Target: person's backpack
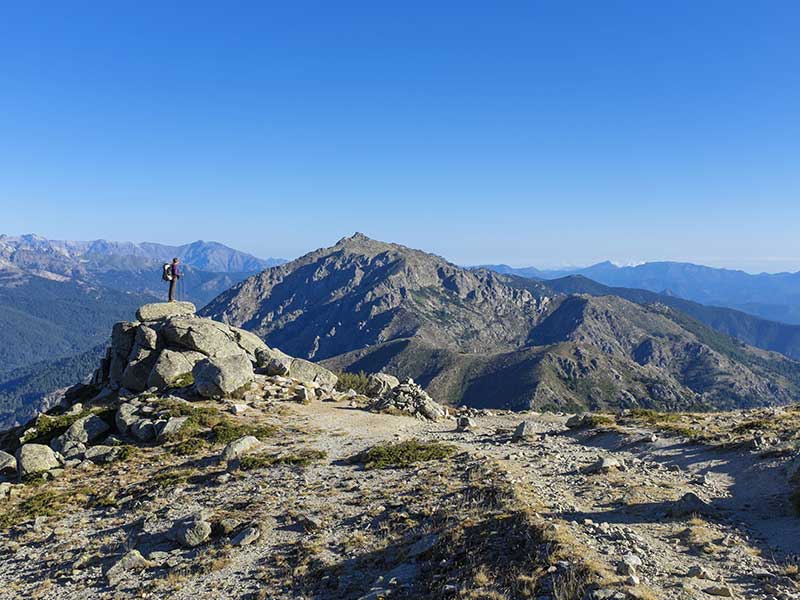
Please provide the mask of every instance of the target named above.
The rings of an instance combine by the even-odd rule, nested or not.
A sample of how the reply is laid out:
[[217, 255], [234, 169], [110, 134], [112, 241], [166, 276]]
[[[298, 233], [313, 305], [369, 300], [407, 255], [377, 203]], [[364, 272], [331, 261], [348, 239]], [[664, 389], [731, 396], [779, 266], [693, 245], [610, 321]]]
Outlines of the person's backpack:
[[164, 263], [162, 270], [162, 281], [172, 281], [173, 278], [172, 267], [171, 263]]

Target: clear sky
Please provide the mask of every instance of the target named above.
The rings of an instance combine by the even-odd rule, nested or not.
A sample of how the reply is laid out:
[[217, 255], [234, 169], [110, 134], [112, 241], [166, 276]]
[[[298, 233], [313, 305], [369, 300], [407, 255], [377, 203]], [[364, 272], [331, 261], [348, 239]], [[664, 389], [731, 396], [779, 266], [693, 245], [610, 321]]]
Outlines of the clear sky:
[[34, 233], [57, 239], [110, 239], [180, 243], [197, 239], [216, 240], [259, 255], [293, 257], [357, 231], [433, 251], [461, 264], [496, 262], [539, 266], [672, 259], [771, 271], [800, 269], [800, 3], [793, 1], [617, 1], [391, 2], [361, 1], [220, 2], [30, 0], [4, 3], [0, 25], [0, 233]]

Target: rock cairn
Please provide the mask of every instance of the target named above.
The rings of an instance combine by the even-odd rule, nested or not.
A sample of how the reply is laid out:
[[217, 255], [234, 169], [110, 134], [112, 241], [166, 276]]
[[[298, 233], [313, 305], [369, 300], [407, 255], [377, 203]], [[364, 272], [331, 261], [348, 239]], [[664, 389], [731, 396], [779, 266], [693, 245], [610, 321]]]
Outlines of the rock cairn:
[[433, 400], [422, 387], [415, 383], [411, 378], [385, 392], [369, 406], [369, 411], [376, 412], [410, 415], [422, 420], [437, 421], [448, 417], [449, 413], [447, 408]]

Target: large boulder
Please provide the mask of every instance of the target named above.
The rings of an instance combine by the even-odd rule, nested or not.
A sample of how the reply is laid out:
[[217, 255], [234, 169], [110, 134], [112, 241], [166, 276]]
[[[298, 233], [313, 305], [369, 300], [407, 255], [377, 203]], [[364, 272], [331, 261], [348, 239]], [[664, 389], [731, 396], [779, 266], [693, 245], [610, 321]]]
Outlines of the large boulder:
[[171, 417], [165, 422], [156, 425], [156, 431], [157, 439], [161, 441], [170, 439], [178, 435], [179, 432], [189, 419], [189, 416], [182, 416], [176, 417]]
[[202, 354], [191, 351], [187, 352], [181, 352], [169, 349], [161, 351], [148, 377], [146, 384], [148, 388], [154, 387], [163, 389], [171, 386], [191, 373], [194, 366], [197, 362], [203, 358]]
[[208, 357], [217, 357], [235, 355], [247, 355], [246, 351], [238, 343], [235, 335], [227, 325], [208, 319], [200, 318], [185, 318], [177, 317], [168, 320], [162, 330], [163, 335], [169, 343], [191, 350], [197, 351]]
[[142, 305], [137, 312], [137, 320], [145, 322], [157, 321], [180, 315], [193, 315], [196, 311], [195, 305], [190, 302], [164, 302], [160, 303], [154, 303]]
[[255, 380], [252, 364], [247, 356], [243, 354], [208, 358], [197, 363], [192, 371], [197, 392], [201, 395], [208, 398], [221, 398], [229, 396]]
[[156, 436], [156, 431], [154, 422], [149, 419], [142, 418], [133, 423], [130, 428], [130, 434], [138, 440], [144, 442], [152, 441]]
[[158, 352], [137, 346], [135, 346], [131, 353], [130, 359], [124, 371], [120, 382], [123, 387], [134, 392], [144, 392], [148, 387], [147, 383], [151, 372], [159, 356]]
[[20, 479], [28, 476], [48, 471], [60, 467], [60, 463], [55, 453], [50, 447], [39, 444], [25, 444], [17, 450], [16, 455]]
[[523, 421], [518, 424], [513, 435], [513, 439], [519, 441], [529, 439], [538, 438], [540, 432], [538, 430], [534, 423], [530, 421]]
[[245, 436], [229, 443], [225, 448], [221, 455], [220, 460], [223, 462], [230, 462], [238, 459], [245, 454], [261, 446], [261, 442], [254, 436]]
[[256, 361], [257, 353], [261, 350], [268, 349], [268, 347], [263, 340], [256, 335], [245, 330], [233, 327], [229, 327], [237, 343], [251, 358], [251, 360]]
[[51, 448], [58, 452], [63, 452], [64, 448], [71, 442], [76, 442], [87, 445], [98, 439], [110, 429], [109, 425], [103, 419], [96, 415], [90, 415], [79, 419], [72, 424], [65, 432], [51, 441]]
[[291, 363], [288, 375], [293, 378], [300, 380], [315, 382], [322, 386], [332, 388], [336, 385], [338, 378], [333, 372], [315, 363], [298, 358], [294, 358]]
[[138, 416], [138, 408], [136, 405], [129, 403], [123, 403], [118, 408], [115, 415], [115, 422], [118, 432], [123, 435], [129, 433], [130, 429], [141, 417]]
[[270, 376], [288, 376], [290, 371], [293, 359], [292, 357], [276, 349], [266, 347], [257, 350], [255, 355], [258, 367], [262, 369], [263, 373]]
[[142, 348], [153, 350], [159, 349], [159, 337], [157, 331], [152, 327], [145, 325], [141, 325], [136, 329], [135, 344]]
[[110, 586], [115, 587], [126, 577], [136, 574], [153, 565], [144, 558], [139, 551], [134, 549], [127, 553], [118, 560], [106, 571], [105, 575]]
[[196, 547], [203, 543], [210, 537], [212, 530], [211, 524], [207, 521], [201, 512], [188, 518], [181, 522], [175, 524], [174, 532], [176, 540], [185, 547], [190, 548]]
[[128, 364], [128, 359], [134, 344], [136, 329], [138, 324], [125, 321], [114, 324], [112, 330], [111, 345], [107, 359], [108, 361], [108, 378], [110, 383], [119, 385], [123, 374]]
[[397, 377], [383, 373], [376, 373], [368, 375], [366, 394], [371, 397], [376, 398], [390, 391], [401, 384]]

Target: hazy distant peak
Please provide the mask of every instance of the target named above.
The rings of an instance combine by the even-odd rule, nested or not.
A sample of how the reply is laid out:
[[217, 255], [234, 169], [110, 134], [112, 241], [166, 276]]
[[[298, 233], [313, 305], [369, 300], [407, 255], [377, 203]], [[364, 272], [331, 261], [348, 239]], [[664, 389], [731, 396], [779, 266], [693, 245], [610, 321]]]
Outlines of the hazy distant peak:
[[64, 260], [78, 263], [86, 257], [135, 257], [140, 260], [157, 262], [170, 260], [174, 257], [178, 257], [186, 264], [202, 270], [214, 272], [248, 272], [259, 271], [286, 261], [274, 258], [262, 259], [214, 241], [208, 242], [201, 240], [181, 245], [169, 245], [151, 242], [122, 242], [99, 239], [88, 241], [73, 241], [51, 240], [35, 234], [27, 234], [20, 236], [0, 236], [0, 245], [10, 262], [14, 262], [14, 254], [24, 250], [26, 262], [32, 260], [31, 253], [51, 256], [56, 255]]

